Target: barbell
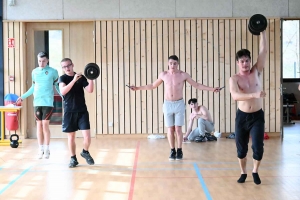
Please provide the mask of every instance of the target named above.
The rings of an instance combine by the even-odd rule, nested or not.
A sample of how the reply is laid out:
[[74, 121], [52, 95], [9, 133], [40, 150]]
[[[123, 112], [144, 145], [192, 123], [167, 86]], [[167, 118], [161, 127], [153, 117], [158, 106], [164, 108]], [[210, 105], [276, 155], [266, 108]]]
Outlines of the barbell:
[[100, 73], [100, 67], [95, 63], [89, 63], [85, 66], [84, 73], [85, 77], [88, 79], [93, 80], [99, 77]]
[[260, 32], [264, 31], [265, 29], [266, 31], [267, 25], [267, 20], [265, 16], [261, 14], [256, 14], [252, 16], [249, 20], [248, 26], [248, 30], [254, 35], [260, 35]]

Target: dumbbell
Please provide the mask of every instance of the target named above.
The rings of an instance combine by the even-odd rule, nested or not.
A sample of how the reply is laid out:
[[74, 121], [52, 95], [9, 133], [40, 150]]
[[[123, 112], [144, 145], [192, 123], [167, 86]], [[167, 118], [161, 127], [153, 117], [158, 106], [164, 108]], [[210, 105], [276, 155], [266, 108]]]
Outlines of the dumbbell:
[[254, 35], [260, 35], [260, 32], [264, 31], [267, 27], [267, 20], [265, 16], [261, 14], [256, 14], [252, 16], [249, 20], [248, 26], [248, 30]]
[[[10, 146], [13, 148], [17, 148], [19, 145], [19, 136], [16, 134], [12, 134], [10, 137]], [[16, 139], [13, 139], [13, 137], [16, 137]]]
[[90, 63], [86, 65], [84, 70], [84, 74], [87, 79], [93, 80], [99, 77], [100, 73], [100, 67], [95, 63]]

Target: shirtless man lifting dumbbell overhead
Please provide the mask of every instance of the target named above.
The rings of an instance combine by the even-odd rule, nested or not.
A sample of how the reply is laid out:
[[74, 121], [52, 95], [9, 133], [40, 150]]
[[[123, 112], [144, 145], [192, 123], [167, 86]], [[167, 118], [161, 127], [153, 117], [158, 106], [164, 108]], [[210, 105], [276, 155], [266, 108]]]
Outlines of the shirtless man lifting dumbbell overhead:
[[239, 164], [241, 169], [241, 176], [237, 182], [240, 183], [244, 183], [247, 177], [246, 166], [246, 158], [248, 150], [249, 136], [250, 134], [252, 139], [253, 159], [253, 168], [252, 173], [255, 184], [260, 184], [261, 182], [258, 173], [258, 169], [263, 156], [264, 146], [263, 139], [264, 141], [264, 112], [262, 109], [263, 98], [267, 95], [262, 89], [262, 85], [260, 79], [265, 64], [267, 53], [267, 49], [266, 32], [264, 31], [260, 33], [260, 49], [257, 61], [251, 68], [251, 56], [249, 50], [243, 49], [236, 53], [236, 63], [239, 68], [239, 73], [232, 76], [229, 80], [230, 88], [230, 92], [233, 99], [238, 102], [238, 109], [236, 113], [235, 128], [235, 138], [237, 150], [237, 156], [239, 160]]

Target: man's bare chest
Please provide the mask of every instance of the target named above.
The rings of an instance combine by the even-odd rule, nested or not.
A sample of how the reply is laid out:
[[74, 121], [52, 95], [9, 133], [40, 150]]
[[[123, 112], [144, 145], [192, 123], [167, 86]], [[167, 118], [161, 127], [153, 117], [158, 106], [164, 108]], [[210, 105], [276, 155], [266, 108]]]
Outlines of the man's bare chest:
[[164, 80], [165, 84], [170, 85], [182, 85], [184, 82], [183, 78], [181, 77], [183, 76], [165, 76], [163, 82]]
[[255, 91], [260, 88], [260, 84], [259, 77], [257, 76], [249, 76], [245, 77], [239, 77], [238, 80], [238, 86], [240, 90], [246, 92], [251, 91]]

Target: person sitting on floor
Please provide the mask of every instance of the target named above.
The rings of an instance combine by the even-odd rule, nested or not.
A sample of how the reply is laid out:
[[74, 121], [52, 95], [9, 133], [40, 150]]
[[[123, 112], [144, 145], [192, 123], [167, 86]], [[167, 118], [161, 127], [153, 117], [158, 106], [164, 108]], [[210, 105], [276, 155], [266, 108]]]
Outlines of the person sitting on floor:
[[[189, 122], [188, 126], [187, 131], [184, 137], [184, 141], [188, 141], [186, 140], [198, 142], [212, 141], [216, 141], [217, 139], [215, 136], [210, 134], [214, 129], [214, 124], [211, 115], [209, 111], [206, 107], [202, 105], [198, 105], [197, 100], [196, 98], [191, 98], [188, 102], [192, 111]], [[196, 129], [192, 130], [194, 119], [197, 119], [198, 123], [198, 127]]]

